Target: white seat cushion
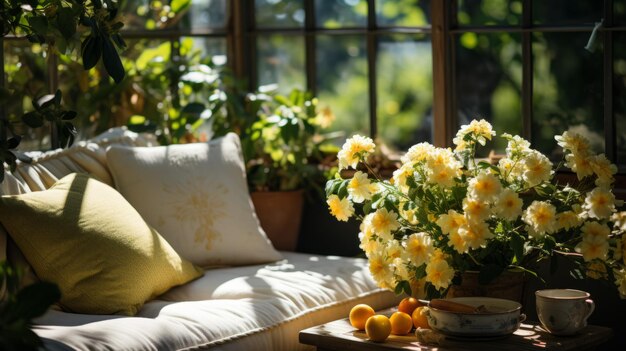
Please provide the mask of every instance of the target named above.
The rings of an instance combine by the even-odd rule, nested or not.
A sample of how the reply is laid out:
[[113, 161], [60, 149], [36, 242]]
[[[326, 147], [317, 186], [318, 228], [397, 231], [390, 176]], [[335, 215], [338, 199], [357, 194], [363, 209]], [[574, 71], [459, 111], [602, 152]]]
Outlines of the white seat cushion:
[[180, 287], [174, 288], [158, 299], [147, 303], [136, 317], [78, 315], [55, 311], [50, 311], [38, 320], [34, 331], [41, 336], [50, 350], [84, 349], [103, 350], [179, 350], [197, 348], [207, 348], [223, 350], [293, 350], [310, 348], [298, 343], [298, 330], [347, 316], [351, 307], [358, 303], [367, 303], [377, 310], [396, 304], [401, 299], [390, 292], [379, 289], [370, 276], [366, 260], [360, 259], [283, 252], [285, 259], [273, 264], [214, 269], [207, 271], [204, 277]]

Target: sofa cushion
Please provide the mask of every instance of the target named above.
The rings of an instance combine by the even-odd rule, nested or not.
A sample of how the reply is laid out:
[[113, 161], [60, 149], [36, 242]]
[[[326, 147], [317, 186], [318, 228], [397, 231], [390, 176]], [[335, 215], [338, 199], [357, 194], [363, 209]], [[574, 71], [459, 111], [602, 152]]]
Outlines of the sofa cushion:
[[0, 220], [35, 271], [40, 279], [56, 283], [62, 292], [60, 304], [64, 310], [81, 313], [133, 315], [144, 303], [176, 285], [182, 284], [200, 276], [202, 272], [180, 257], [157, 232], [146, 224], [141, 217], [116, 190], [83, 174], [72, 174], [61, 179], [48, 190], [13, 196], [3, 196], [0, 200]]
[[201, 266], [254, 264], [279, 260], [281, 256], [273, 247], [259, 224], [248, 191], [242, 154], [239, 139], [236, 134], [231, 133], [223, 137], [209, 142], [146, 148], [113, 146], [107, 150], [107, 162], [119, 191], [151, 225], [155, 227], [180, 255]]
[[283, 252], [285, 259], [272, 264], [211, 269], [199, 279], [174, 289], [145, 305], [136, 317], [74, 315], [57, 311], [50, 311], [36, 321], [35, 332], [44, 339], [46, 348], [51, 351], [58, 350], [185, 350], [200, 349], [223, 350], [299, 350], [312, 348], [298, 343], [298, 332], [303, 329], [332, 320], [347, 317], [350, 310], [355, 304], [366, 303], [378, 310], [397, 304], [402, 297], [377, 287], [371, 276], [365, 259]]

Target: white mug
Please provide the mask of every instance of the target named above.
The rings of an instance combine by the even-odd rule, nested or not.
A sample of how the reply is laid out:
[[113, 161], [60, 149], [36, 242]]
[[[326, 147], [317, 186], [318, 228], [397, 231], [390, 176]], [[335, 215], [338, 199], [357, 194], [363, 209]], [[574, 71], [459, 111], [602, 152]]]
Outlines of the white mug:
[[555, 335], [571, 335], [576, 333], [587, 325], [587, 318], [591, 315], [595, 308], [594, 302], [589, 298], [590, 294], [584, 291], [569, 289], [547, 289], [536, 291], [536, 308], [538, 317], [544, 329]]

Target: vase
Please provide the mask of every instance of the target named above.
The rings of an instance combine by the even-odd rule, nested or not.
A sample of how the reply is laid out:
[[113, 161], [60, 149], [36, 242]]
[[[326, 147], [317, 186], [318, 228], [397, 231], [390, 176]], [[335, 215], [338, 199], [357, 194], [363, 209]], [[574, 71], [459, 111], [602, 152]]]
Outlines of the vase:
[[461, 283], [458, 285], [452, 285], [448, 291], [446, 297], [489, 297], [506, 299], [516, 301], [522, 303], [525, 278], [525, 274], [521, 272], [506, 271], [504, 272], [488, 284], [484, 285], [479, 283], [478, 279], [479, 275], [479, 271], [467, 271], [461, 274]]
[[282, 251], [295, 251], [296, 249], [299, 235], [304, 195], [304, 190], [297, 190], [293, 191], [257, 191], [251, 193], [251, 198], [253, 203], [262, 228], [265, 232], [275, 248]]

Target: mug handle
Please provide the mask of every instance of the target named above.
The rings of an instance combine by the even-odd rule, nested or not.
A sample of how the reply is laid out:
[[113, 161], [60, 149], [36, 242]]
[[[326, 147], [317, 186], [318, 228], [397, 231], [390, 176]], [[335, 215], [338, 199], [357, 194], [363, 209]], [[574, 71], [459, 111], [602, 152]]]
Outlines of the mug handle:
[[585, 322], [589, 316], [594, 312], [595, 308], [595, 304], [593, 300], [591, 299], [586, 299], [585, 302], [587, 305], [588, 311], [585, 317]]

